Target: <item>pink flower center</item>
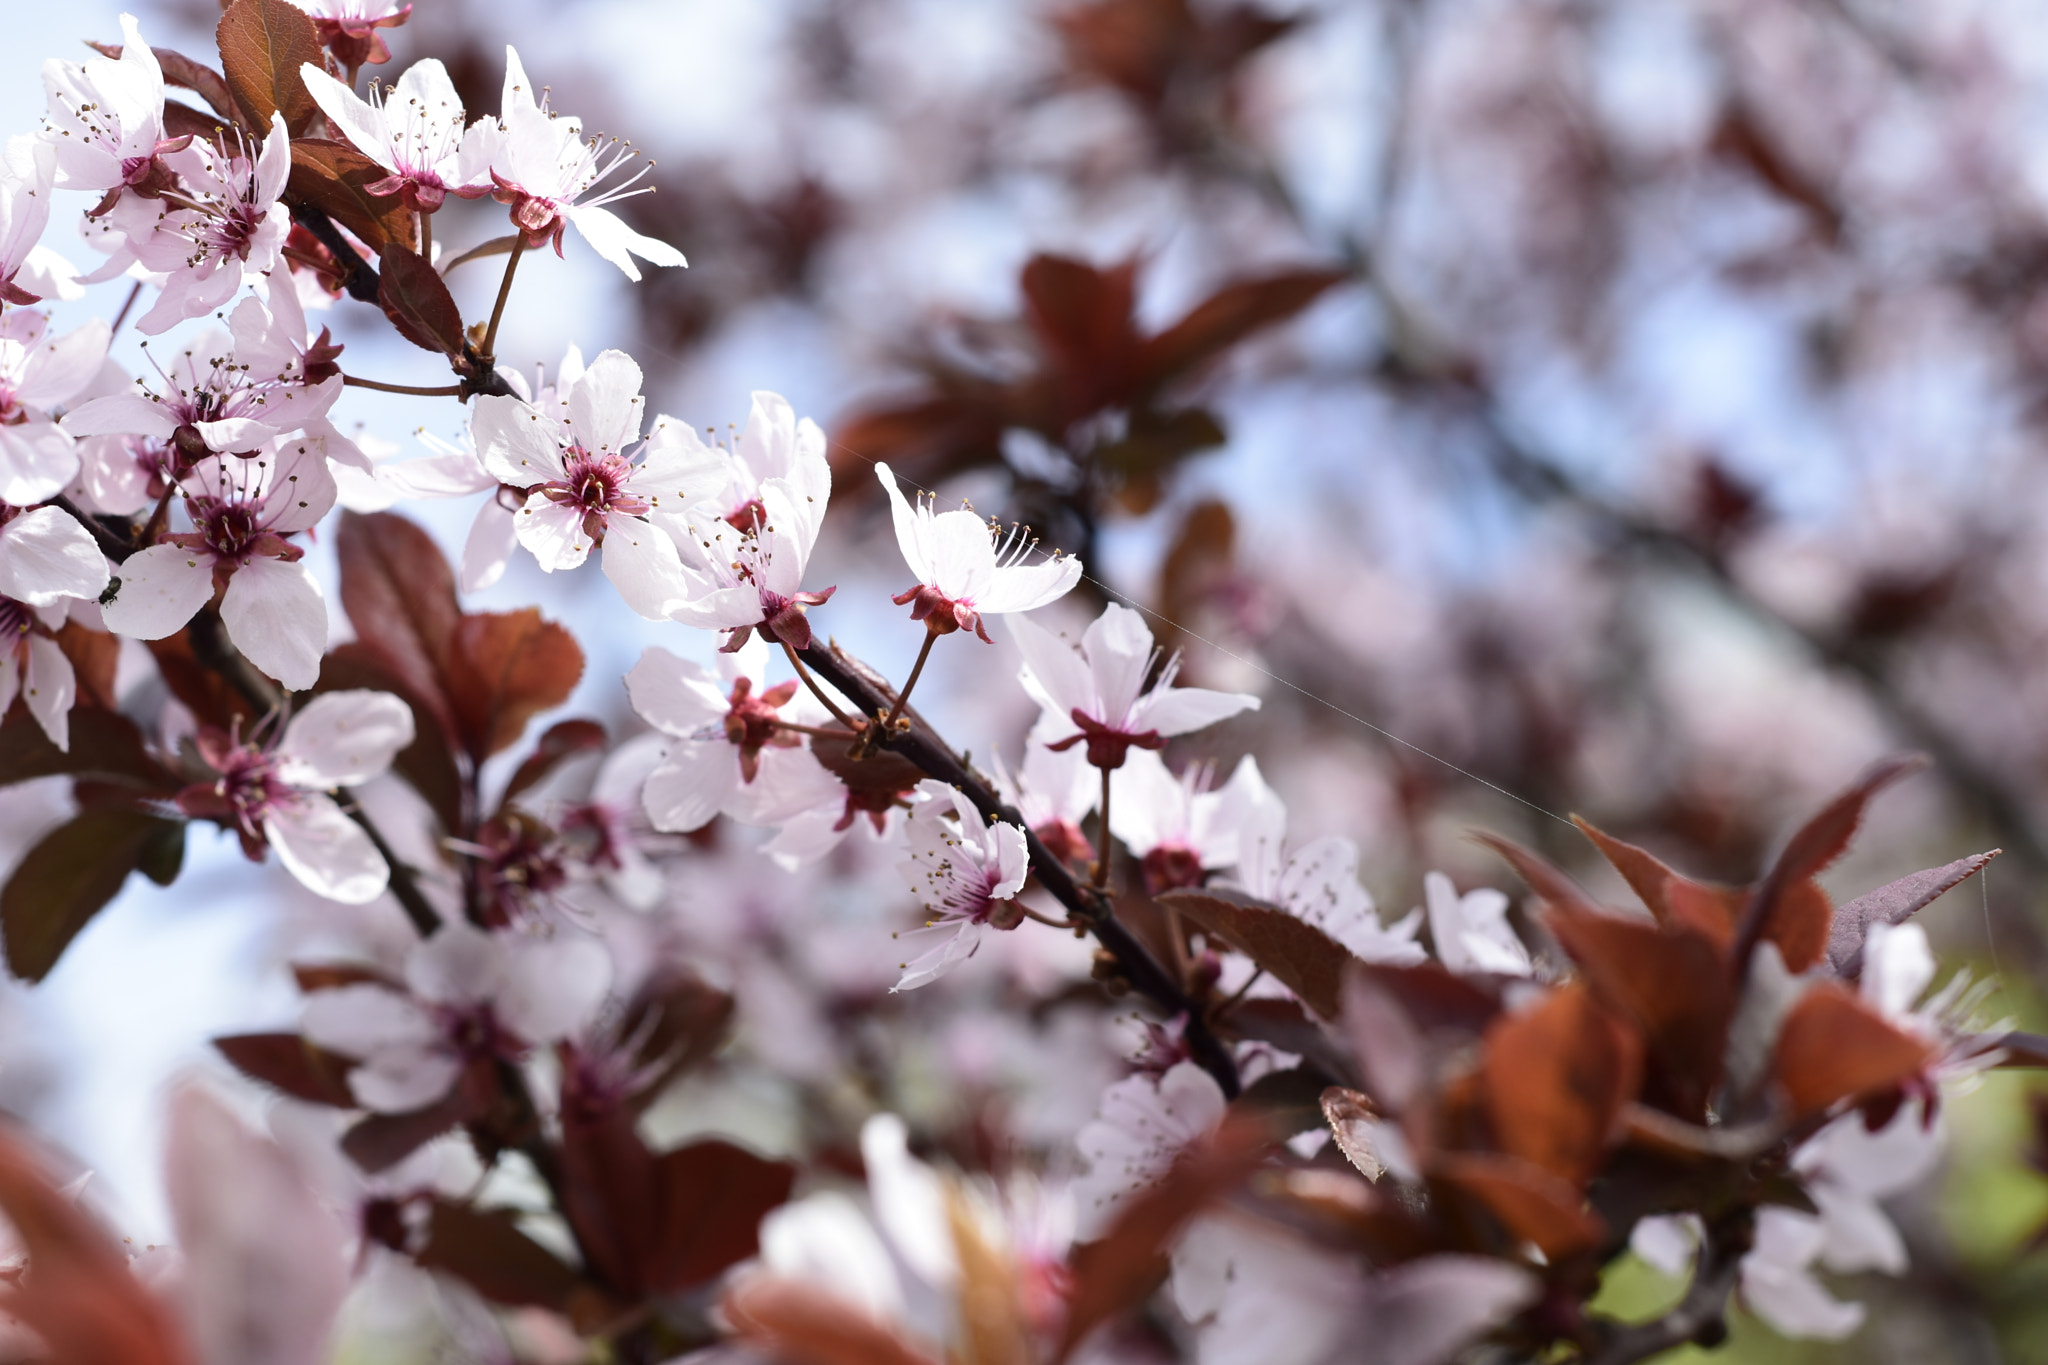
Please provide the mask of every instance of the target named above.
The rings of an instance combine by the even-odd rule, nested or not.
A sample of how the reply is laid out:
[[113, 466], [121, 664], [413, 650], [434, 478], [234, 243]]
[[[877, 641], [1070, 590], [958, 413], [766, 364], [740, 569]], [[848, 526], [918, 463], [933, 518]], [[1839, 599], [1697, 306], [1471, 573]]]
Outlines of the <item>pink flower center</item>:
[[219, 776], [212, 789], [226, 804], [236, 824], [252, 837], [259, 835], [264, 821], [271, 813], [295, 808], [300, 800], [300, 792], [277, 777], [275, 758], [261, 748], [242, 746], [211, 757]]
[[192, 510], [198, 534], [206, 546], [222, 558], [235, 561], [241, 560], [263, 533], [256, 508], [245, 502], [194, 498]]
[[545, 496], [559, 505], [575, 508], [583, 514], [585, 531], [593, 542], [602, 543], [607, 518], [614, 516], [644, 516], [651, 508], [651, 502], [630, 492], [627, 487], [635, 468], [622, 456], [615, 454], [594, 455], [578, 447], [571, 447], [565, 479], [544, 486]]

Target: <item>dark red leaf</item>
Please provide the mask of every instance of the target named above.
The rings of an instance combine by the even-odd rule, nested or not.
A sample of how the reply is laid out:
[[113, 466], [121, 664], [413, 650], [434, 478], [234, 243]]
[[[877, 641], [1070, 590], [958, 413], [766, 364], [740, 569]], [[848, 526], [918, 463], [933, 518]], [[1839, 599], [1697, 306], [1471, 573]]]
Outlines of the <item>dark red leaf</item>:
[[1154, 390], [1200, 367], [1258, 331], [1296, 315], [1332, 287], [1350, 278], [1348, 271], [1306, 270], [1278, 274], [1229, 284], [1199, 304], [1185, 316], [1143, 344], [1138, 365], [1141, 385]]
[[520, 795], [545, 779], [561, 764], [579, 756], [603, 751], [608, 741], [604, 727], [595, 721], [572, 719], [556, 723], [543, 733], [532, 752], [520, 765], [509, 782], [502, 803], [509, 806]]
[[367, 187], [389, 177], [390, 172], [349, 145], [326, 139], [296, 139], [292, 145], [292, 168], [286, 191], [289, 198], [318, 208], [357, 237], [375, 253], [381, 253], [388, 244], [411, 249], [417, 246], [415, 216], [405, 205], [402, 195], [371, 195]]
[[1202, 929], [1218, 936], [1246, 955], [1293, 992], [1310, 1010], [1329, 1020], [1339, 1014], [1339, 992], [1344, 966], [1356, 960], [1350, 951], [1318, 929], [1280, 909], [1233, 890], [1219, 887], [1198, 891], [1174, 890], [1157, 897], [1159, 903], [1173, 908]]
[[1733, 938], [1747, 894], [1742, 889], [1700, 882], [1680, 875], [1645, 850], [1605, 833], [1581, 818], [1573, 817], [1573, 821], [1617, 870], [1662, 925], [1685, 925], [1701, 932], [1724, 946]]
[[371, 984], [403, 989], [402, 984], [380, 968], [351, 963], [291, 963], [290, 968], [300, 992], [311, 993], [362, 984]]
[[0, 894], [0, 929], [4, 934], [9, 967], [17, 976], [36, 982], [44, 978], [76, 935], [119, 892], [129, 873], [150, 856], [160, 857], [166, 829], [181, 833], [183, 825], [119, 806], [84, 811], [45, 836], [23, 859]]
[[1852, 839], [1868, 801], [1884, 786], [1929, 764], [1925, 755], [1912, 754], [1880, 761], [1865, 772], [1860, 779], [1795, 831], [1765, 877], [1757, 884], [1746, 907], [1735, 945], [1738, 970], [1747, 964], [1750, 947], [1763, 938], [1777, 943], [1789, 969], [1796, 973], [1818, 960], [1827, 945], [1832, 909], [1823, 891], [1809, 881], [1839, 857]]
[[166, 686], [174, 696], [190, 710], [198, 723], [228, 730], [239, 718], [246, 728], [257, 719], [251, 704], [216, 671], [201, 664], [193, 652], [189, 627], [163, 639], [146, 642]]
[[412, 521], [392, 513], [362, 514], [344, 511], [335, 534], [342, 604], [358, 635], [357, 645], [375, 657], [411, 699], [425, 706], [451, 737], [456, 728], [447, 686], [448, 665], [462, 616], [453, 571], [429, 535]]
[[58, 750], [31, 716], [21, 712], [12, 712], [0, 726], [0, 785], [60, 774], [131, 786], [141, 791], [164, 793], [175, 791], [179, 783], [146, 750], [140, 730], [128, 718], [112, 710], [76, 707], [70, 717], [69, 750]]
[[456, 716], [456, 731], [473, 761], [478, 763], [516, 742], [534, 715], [567, 701], [581, 675], [584, 662], [581, 648], [564, 628], [543, 619], [535, 607], [518, 611], [464, 616], [457, 626], [448, 674], [449, 692]]
[[787, 1200], [796, 1176], [794, 1165], [766, 1160], [732, 1144], [712, 1139], [665, 1153], [655, 1161], [659, 1203], [647, 1211], [656, 1219], [648, 1288], [658, 1294], [678, 1292], [705, 1281], [758, 1251], [758, 1228], [764, 1215]]
[[284, 0], [232, 0], [217, 25], [216, 34], [227, 85], [248, 126], [260, 136], [267, 134], [273, 112], [282, 112], [288, 131], [296, 136], [304, 132], [320, 114], [299, 70], [305, 62], [325, 69], [325, 58], [313, 21], [307, 13]]
[[1876, 924], [1898, 925], [1983, 868], [2003, 850], [1993, 849], [1934, 868], [1910, 874], [1837, 907], [1832, 920], [1827, 949], [1828, 960], [1838, 974], [1852, 980], [1860, 976], [1864, 945], [1871, 927]]
[[464, 1076], [439, 1100], [419, 1110], [398, 1114], [370, 1114], [351, 1127], [340, 1142], [343, 1149], [362, 1170], [374, 1174], [393, 1166], [426, 1143], [459, 1124], [469, 1122], [485, 1113], [498, 1094], [495, 1072], [487, 1058], [472, 1062]]
[[1265, 1072], [1230, 1102], [1232, 1108], [1261, 1120], [1272, 1133], [1289, 1137], [1324, 1126], [1323, 1097], [1329, 1085], [1329, 1077], [1313, 1066], [1297, 1066]]
[[1735, 1003], [1724, 954], [1707, 936], [1689, 928], [1661, 929], [1650, 922], [1624, 919], [1595, 910], [1552, 904], [1545, 921], [1600, 1002], [1635, 1024], [1644, 1038], [1650, 1064], [1646, 1080], [1646, 1099], [1692, 1122], [1702, 1122], [1708, 1100], [1719, 1080], [1725, 1042]]
[[456, 357], [462, 354], [465, 337], [461, 315], [441, 275], [422, 256], [397, 242], [387, 242], [382, 248], [378, 303], [401, 335], [418, 347]]
[[1534, 1243], [1552, 1263], [1596, 1249], [1606, 1234], [1605, 1224], [1570, 1183], [1536, 1165], [1513, 1156], [1488, 1153], [1453, 1153], [1436, 1156], [1428, 1173], [1432, 1180], [1452, 1187], [1482, 1204], [1508, 1233], [1513, 1244]]
[[513, 1209], [481, 1209], [445, 1200], [434, 1201], [427, 1240], [414, 1260], [423, 1268], [441, 1271], [462, 1280], [488, 1301], [510, 1307], [536, 1307], [566, 1313], [581, 1282], [576, 1272], [519, 1229]]
[[232, 1036], [213, 1039], [213, 1046], [241, 1072], [284, 1093], [312, 1103], [347, 1109], [359, 1108], [346, 1079], [356, 1061], [322, 1049], [291, 1032]]
[[1602, 1009], [1582, 982], [1573, 982], [1551, 993], [1543, 1002], [1501, 1016], [1487, 1034], [1482, 1066], [1494, 1133], [1501, 1150], [1530, 1162], [1581, 1188], [1600, 1170], [1607, 1147], [1617, 1135], [1621, 1107], [1634, 1097], [1640, 1081], [1641, 1045], [1635, 1034]]
[[1840, 1101], [1877, 1094], [1910, 1078], [1926, 1065], [1932, 1053], [1929, 1043], [1898, 1028], [1840, 984], [1825, 980], [1805, 992], [1782, 1022], [1773, 1059], [1773, 1075], [1786, 1097], [1794, 1121], [1818, 1115]]
[[1130, 394], [1139, 371], [1140, 343], [1134, 320], [1136, 261], [1103, 270], [1070, 258], [1041, 254], [1028, 261], [1021, 275], [1026, 317], [1058, 374], [1063, 425], [1107, 406], [1122, 403]]
[[163, 106], [164, 133], [167, 138], [191, 137], [196, 140], [213, 142], [217, 145], [229, 145], [231, 141], [230, 129], [234, 124], [176, 100], [166, 100]]

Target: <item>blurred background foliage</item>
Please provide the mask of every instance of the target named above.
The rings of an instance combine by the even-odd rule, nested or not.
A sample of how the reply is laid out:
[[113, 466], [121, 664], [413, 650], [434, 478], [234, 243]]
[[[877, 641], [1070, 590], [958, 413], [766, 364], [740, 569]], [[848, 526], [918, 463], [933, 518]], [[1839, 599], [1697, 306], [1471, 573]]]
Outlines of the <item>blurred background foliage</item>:
[[[2026, 1029], [2048, 1023], [2048, 432], [2048, 17], [2010, 0], [1268, 0], [756, 0], [420, 0], [387, 72], [428, 55], [446, 62], [471, 109], [494, 109], [508, 40], [564, 109], [645, 149], [657, 191], [621, 206], [636, 228], [681, 246], [693, 264], [628, 290], [580, 272], [516, 306], [507, 358], [551, 362], [565, 342], [626, 348], [647, 368], [651, 404], [700, 422], [741, 412], [746, 387], [779, 387], [833, 433], [839, 556], [893, 572], [871, 461], [1084, 556], [1094, 592], [1147, 606], [1198, 684], [1261, 692], [1265, 709], [1233, 729], [1310, 828], [1360, 840], [1365, 883], [1398, 913], [1430, 867], [1506, 882], [1462, 831], [1479, 822], [1537, 846], [1620, 898], [1557, 813], [1578, 812], [1697, 875], [1747, 881], [1786, 824], [1885, 751], [1926, 749], [1938, 768], [1886, 802], [1833, 885], [1844, 894], [1984, 846], [2006, 850], [1987, 878], [1929, 912], [1945, 963], [1999, 980], [1992, 1007]], [[1870, 1301], [1873, 1321], [1840, 1347], [1792, 1346], [1745, 1321], [1716, 1360], [1965, 1361], [2048, 1359], [2048, 1260], [2027, 1245], [2048, 1214], [2048, 1141], [2027, 1080], [2001, 1073], [1954, 1109], [1958, 1142], [1946, 1175], [1904, 1201], [1912, 1275], [1841, 1291]], [[1614, 1268], [1604, 1303], [1645, 1314], [1676, 1289], [1633, 1261]], [[211, 0], [180, 0], [148, 11], [146, 31], [210, 29]], [[971, 660], [938, 679], [972, 689]]]

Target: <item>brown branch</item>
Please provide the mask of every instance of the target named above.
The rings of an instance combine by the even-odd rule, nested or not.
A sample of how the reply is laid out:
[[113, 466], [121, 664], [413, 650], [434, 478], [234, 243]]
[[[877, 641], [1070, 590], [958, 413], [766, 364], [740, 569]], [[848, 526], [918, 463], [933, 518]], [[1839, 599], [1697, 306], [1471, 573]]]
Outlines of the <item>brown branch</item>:
[[1588, 1365], [1634, 1365], [1691, 1342], [1710, 1349], [1726, 1338], [1725, 1313], [1739, 1276], [1741, 1261], [1754, 1242], [1754, 1212], [1745, 1207], [1707, 1229], [1700, 1248], [1691, 1285], [1679, 1304], [1659, 1319], [1612, 1330], [1597, 1353], [1588, 1357]]
[[[907, 711], [908, 726], [877, 735], [875, 744], [901, 755], [929, 776], [958, 788], [985, 818], [1001, 820], [1024, 829], [1030, 865], [1040, 883], [1113, 957], [1131, 986], [1170, 1014], [1186, 1014], [1185, 1037], [1194, 1060], [1213, 1076], [1228, 1097], [1235, 1097], [1240, 1089], [1235, 1063], [1227, 1047], [1211, 1032], [1202, 1011], [1171, 976], [1113, 914], [1107, 897], [1078, 885], [1068, 867], [1031, 831], [1021, 814], [1001, 801], [989, 783], [950, 748], [914, 710]], [[808, 667], [868, 714], [884, 714], [894, 705], [894, 694], [868, 667], [836, 647], [814, 645], [798, 653]]]

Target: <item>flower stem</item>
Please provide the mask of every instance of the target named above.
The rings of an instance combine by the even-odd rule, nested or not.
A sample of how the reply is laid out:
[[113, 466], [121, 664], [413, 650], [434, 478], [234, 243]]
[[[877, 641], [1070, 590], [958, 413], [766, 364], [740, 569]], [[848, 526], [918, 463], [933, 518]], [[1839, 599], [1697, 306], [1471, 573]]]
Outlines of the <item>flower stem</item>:
[[823, 690], [808, 670], [794, 648], [786, 641], [781, 641], [785, 653], [798, 675], [807, 687], [841, 725], [845, 726], [850, 734], [857, 735], [866, 728], [865, 723], [850, 716]]
[[512, 246], [480, 352], [487, 362], [486, 369], [491, 368], [495, 361], [495, 343], [502, 317], [509, 295], [516, 268], [525, 248], [525, 239], [523, 233], [517, 235]]
[[908, 679], [882, 723], [882, 727], [885, 732], [890, 729], [901, 715], [920, 677], [938, 634], [928, 630], [927, 634]]
[[118, 333], [136, 304], [143, 286], [143, 281], [137, 281], [132, 287], [127, 297], [112, 323], [110, 330], [110, 335]]
[[773, 722], [776, 728], [783, 731], [819, 738], [832, 739], [853, 739], [856, 733], [843, 729], [829, 729], [801, 724], [778, 719]]
[[419, 242], [419, 253], [421, 258], [431, 263], [433, 255], [432, 248], [432, 216], [423, 209], [416, 213]]
[[447, 396], [459, 396], [465, 391], [461, 385], [451, 385], [428, 387], [393, 384], [352, 375], [343, 374], [344, 386], [359, 387], [384, 392], [409, 395], [434, 397]]
[[495, 238], [459, 254], [438, 269], [444, 278], [459, 266], [470, 261], [506, 253], [512, 251], [518, 243], [523, 242], [523, 235], [517, 233]]
[[1091, 881], [1093, 888], [1099, 891], [1107, 890], [1111, 856], [1110, 807], [1112, 769], [1106, 767], [1101, 769], [1100, 826], [1098, 840], [1098, 856]]

